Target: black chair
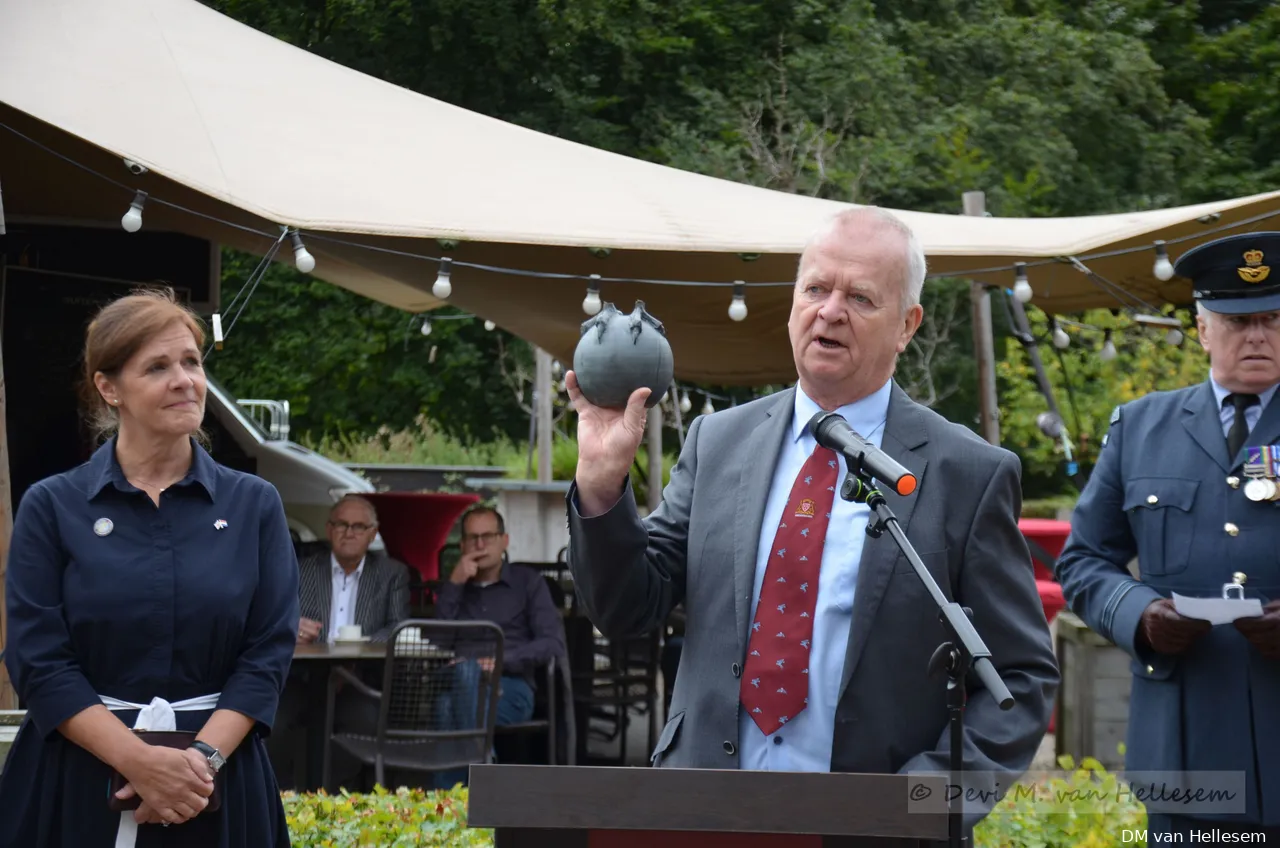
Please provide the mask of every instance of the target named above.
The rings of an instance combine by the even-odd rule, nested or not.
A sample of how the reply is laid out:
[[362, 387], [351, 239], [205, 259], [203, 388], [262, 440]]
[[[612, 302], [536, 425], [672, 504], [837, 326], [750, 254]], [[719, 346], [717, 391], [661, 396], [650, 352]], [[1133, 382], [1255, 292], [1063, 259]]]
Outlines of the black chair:
[[533, 716], [529, 721], [508, 725], [499, 725], [494, 729], [498, 737], [543, 733], [546, 737], [546, 765], [576, 765], [576, 730], [571, 676], [567, 655], [549, 660], [541, 666], [542, 679], [536, 690]]
[[[491, 763], [505, 638], [501, 628], [490, 622], [411, 619], [398, 624], [388, 641], [382, 688], [376, 690], [342, 667], [332, 669], [328, 684], [322, 784], [330, 790], [332, 746], [336, 745], [361, 763], [374, 767], [376, 782], [385, 786], [385, 768], [433, 772]], [[334, 733], [335, 696], [341, 684], [378, 703], [378, 720], [373, 735], [350, 732]]]
[[662, 628], [642, 636], [614, 641], [596, 635], [593, 654], [594, 668], [575, 670], [574, 683], [576, 707], [584, 711], [588, 734], [608, 742], [619, 741], [618, 763], [626, 764], [627, 759], [627, 734], [633, 712], [648, 717], [648, 752], [655, 748], [662, 715], [659, 711], [657, 679], [660, 667], [662, 647]]

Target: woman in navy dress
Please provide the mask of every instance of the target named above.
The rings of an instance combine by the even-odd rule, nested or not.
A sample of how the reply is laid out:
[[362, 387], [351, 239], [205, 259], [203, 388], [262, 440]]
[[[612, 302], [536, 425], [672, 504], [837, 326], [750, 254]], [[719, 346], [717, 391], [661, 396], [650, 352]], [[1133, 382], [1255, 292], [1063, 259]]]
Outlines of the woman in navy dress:
[[[86, 400], [112, 435], [85, 464], [32, 485], [20, 502], [9, 552], [7, 582], [8, 641], [5, 661], [26, 715], [0, 776], [0, 848], [159, 848], [287, 848], [290, 842], [280, 796], [262, 738], [270, 729], [292, 657], [299, 615], [297, 565], [280, 496], [267, 481], [217, 465], [197, 441], [207, 395], [201, 353], [204, 337], [199, 320], [167, 292], [126, 296], [106, 306], [88, 327], [85, 349]], [[196, 746], [184, 750], [148, 745], [132, 731], [141, 728], [198, 731]], [[122, 814], [109, 809], [109, 781], [116, 770], [129, 782], [120, 797], [139, 796], [138, 810]], [[216, 774], [222, 803], [216, 810], [205, 811]]]

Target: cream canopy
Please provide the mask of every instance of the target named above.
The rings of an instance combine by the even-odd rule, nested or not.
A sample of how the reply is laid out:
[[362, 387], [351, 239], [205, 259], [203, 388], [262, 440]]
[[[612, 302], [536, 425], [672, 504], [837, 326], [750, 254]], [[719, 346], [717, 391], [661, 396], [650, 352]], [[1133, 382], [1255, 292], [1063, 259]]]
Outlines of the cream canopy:
[[[729, 288], [608, 282], [612, 278], [709, 282], [785, 283], [793, 278], [798, 251], [825, 217], [846, 205], [732, 183], [609, 153], [502, 122], [384, 83], [268, 37], [191, 0], [0, 0], [0, 122], [28, 138], [0, 128], [0, 181], [9, 218], [50, 218], [117, 227], [137, 188], [150, 193], [143, 226], [182, 232], [261, 253], [283, 225], [299, 228], [317, 262], [314, 276], [400, 308], [418, 312], [443, 305], [430, 292], [437, 264], [368, 248], [439, 257], [438, 239], [455, 239], [452, 304], [493, 321], [569, 362], [583, 319], [584, 279], [550, 279], [461, 266], [470, 263], [508, 269], [606, 278], [600, 295], [627, 311], [638, 298], [666, 324], [680, 380], [752, 385], [794, 378], [785, 326], [791, 292], [785, 285], [748, 287], [746, 321], [728, 319]], [[1231, 226], [1271, 227], [1252, 219], [1280, 211], [1280, 191], [1190, 207], [1080, 218], [999, 219], [900, 211], [924, 243], [932, 275], [965, 275], [995, 285], [1012, 286], [1012, 263], [1027, 261], [1036, 305], [1053, 313], [1127, 304], [1063, 257], [1080, 256], [1091, 270], [1151, 303], [1187, 301], [1186, 281], [1159, 282], [1152, 274], [1153, 239], [1186, 240], [1170, 248], [1173, 256]], [[131, 174], [121, 159], [142, 164], [149, 173]], [[1086, 258], [1128, 248], [1145, 248], [1128, 255]], [[611, 255], [599, 259], [586, 248], [610, 248]], [[27, 141], [34, 140], [72, 161], [60, 159]]]

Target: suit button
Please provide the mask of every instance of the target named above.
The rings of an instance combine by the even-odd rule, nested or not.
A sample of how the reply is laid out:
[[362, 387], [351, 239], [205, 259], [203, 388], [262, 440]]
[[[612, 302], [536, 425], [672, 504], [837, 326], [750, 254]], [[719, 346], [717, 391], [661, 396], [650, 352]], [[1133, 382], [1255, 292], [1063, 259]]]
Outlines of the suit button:
[[1154, 668], [1152, 665], [1148, 665], [1146, 668], [1147, 673], [1150, 674], [1154, 672]]
[[1154, 504], [1158, 503], [1158, 497], [1153, 494], [1148, 496], [1147, 501], [1150, 504]]
[[730, 741], [726, 740], [723, 744], [723, 748], [726, 754], [731, 755], [735, 753], [736, 749], [735, 745]]
[[1240, 479], [1236, 476], [1233, 475], [1226, 478], [1226, 481], [1229, 486], [1234, 489], [1238, 489], [1240, 485]]
[[784, 742], [781, 736], [775, 736], [773, 739], [773, 743], [776, 745], [780, 745]]
[[1224, 526], [1224, 530], [1228, 535], [1233, 537], [1237, 536], [1239, 532], [1239, 528], [1233, 523], [1228, 522]]
[[741, 668], [739, 664], [735, 662], [732, 665], [731, 669], [732, 673], [735, 678], [739, 677], [741, 673]]

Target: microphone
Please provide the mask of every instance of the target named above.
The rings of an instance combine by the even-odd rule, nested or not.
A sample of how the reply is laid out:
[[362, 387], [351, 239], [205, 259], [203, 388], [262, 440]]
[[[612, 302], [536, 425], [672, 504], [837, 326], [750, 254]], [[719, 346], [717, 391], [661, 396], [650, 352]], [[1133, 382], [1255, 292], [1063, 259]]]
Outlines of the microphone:
[[818, 444], [844, 455], [851, 469], [861, 469], [902, 496], [910, 495], [916, 488], [918, 479], [905, 468], [878, 448], [864, 439], [839, 415], [833, 412], [819, 412], [809, 422]]

